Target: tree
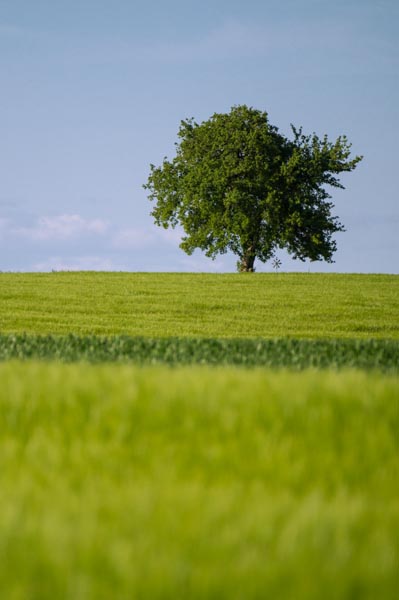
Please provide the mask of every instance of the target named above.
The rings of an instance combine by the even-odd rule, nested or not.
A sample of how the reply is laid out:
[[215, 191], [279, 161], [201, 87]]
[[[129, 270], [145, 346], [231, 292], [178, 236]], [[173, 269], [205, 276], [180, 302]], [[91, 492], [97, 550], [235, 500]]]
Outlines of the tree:
[[331, 213], [333, 205], [324, 186], [343, 188], [336, 174], [353, 170], [362, 157], [349, 158], [351, 146], [344, 135], [331, 144], [326, 137], [320, 138], [315, 134], [308, 135], [291, 125], [293, 136], [291, 140], [280, 134], [277, 128], [269, 123], [267, 113], [243, 105], [233, 107], [228, 114], [214, 114], [210, 119], [199, 124], [192, 119], [182, 120], [178, 134], [180, 141], [176, 144], [176, 156], [170, 161], [165, 157], [160, 168], [153, 165], [145, 187], [149, 192], [149, 199], [156, 202], [152, 212], [156, 224], [166, 228], [181, 225], [185, 233], [180, 246], [189, 255], [198, 247], [210, 258], [230, 251], [239, 257], [238, 266], [239, 271], [254, 271], [255, 258], [265, 262], [274, 256], [277, 248], [285, 248], [296, 259], [325, 260], [330, 263], [337, 244], [332, 238], [333, 234], [345, 229]]

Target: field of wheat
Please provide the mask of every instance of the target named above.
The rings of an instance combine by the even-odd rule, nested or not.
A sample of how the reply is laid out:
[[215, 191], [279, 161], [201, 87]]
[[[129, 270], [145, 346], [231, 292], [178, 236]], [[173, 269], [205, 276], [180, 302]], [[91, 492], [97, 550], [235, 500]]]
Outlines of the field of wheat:
[[0, 596], [12, 600], [84, 600], [141, 598], [246, 599], [396, 599], [397, 590], [399, 511], [396, 488], [399, 467], [399, 277], [387, 276], [287, 274], [223, 275], [97, 273], [51, 273], [47, 274], [0, 274]]

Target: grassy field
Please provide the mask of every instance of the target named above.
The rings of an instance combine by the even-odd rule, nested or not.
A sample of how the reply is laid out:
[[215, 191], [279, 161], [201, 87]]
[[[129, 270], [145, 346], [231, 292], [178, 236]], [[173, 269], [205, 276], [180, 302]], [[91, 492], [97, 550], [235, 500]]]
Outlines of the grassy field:
[[7, 362], [0, 365], [0, 596], [9, 600], [88, 600], [141, 598], [246, 599], [256, 598], [345, 600], [394, 599], [397, 595], [399, 505], [397, 499], [399, 378], [351, 371], [338, 373], [307, 371], [300, 373], [220, 368], [192, 367], [180, 368]]
[[92, 600], [169, 599], [389, 600], [397, 597], [399, 549], [399, 505], [396, 492], [399, 469], [399, 276], [381, 275], [263, 274], [247, 275], [90, 273], [0, 274], [0, 597], [9, 600]]
[[399, 338], [399, 276], [388, 275], [288, 274], [236, 274], [214, 275], [210, 274], [80, 273], [16, 274], [0, 273], [0, 333], [61, 334], [141, 335], [150, 337], [193, 336], [224, 338], [278, 337], [337, 338]]

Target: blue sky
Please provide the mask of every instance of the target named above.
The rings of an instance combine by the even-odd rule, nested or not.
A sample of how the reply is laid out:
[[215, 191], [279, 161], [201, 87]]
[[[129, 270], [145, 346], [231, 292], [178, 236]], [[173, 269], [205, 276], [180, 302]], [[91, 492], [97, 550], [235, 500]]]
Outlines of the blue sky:
[[[129, 1], [125, 0], [0, 0], [0, 270], [35, 271], [87, 269], [143, 271], [235, 271], [236, 257], [226, 255], [212, 261], [195, 252], [190, 258], [179, 249], [179, 232], [159, 230], [150, 217], [151, 206], [141, 185], [147, 180], [150, 163], [159, 164], [165, 155], [172, 158], [180, 119], [193, 116], [200, 122], [215, 112], [227, 112], [233, 104], [246, 104], [268, 112], [270, 121], [288, 136], [290, 123], [332, 139], [344, 132], [353, 144], [353, 153], [365, 155], [357, 170], [341, 178], [347, 189], [333, 191], [334, 210], [348, 231], [337, 235], [338, 250], [334, 264], [293, 262], [284, 252], [280, 253], [284, 271], [399, 272], [399, 208], [397, 186], [399, 124], [399, 4], [394, 0], [208, 0]], [[271, 265], [256, 264], [258, 271], [271, 270]]]

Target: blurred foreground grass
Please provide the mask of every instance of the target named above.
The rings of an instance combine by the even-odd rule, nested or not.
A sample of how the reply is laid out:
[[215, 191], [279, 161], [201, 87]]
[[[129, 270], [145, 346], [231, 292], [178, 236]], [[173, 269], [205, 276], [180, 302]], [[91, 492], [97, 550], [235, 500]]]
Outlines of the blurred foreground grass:
[[8, 362], [0, 365], [0, 596], [8, 600], [169, 598], [234, 599], [271, 598], [281, 599], [394, 599], [397, 591], [399, 505], [397, 499], [399, 378], [351, 371], [338, 373], [309, 371], [300, 373], [201, 367], [135, 367], [111, 365], [98, 366]]

